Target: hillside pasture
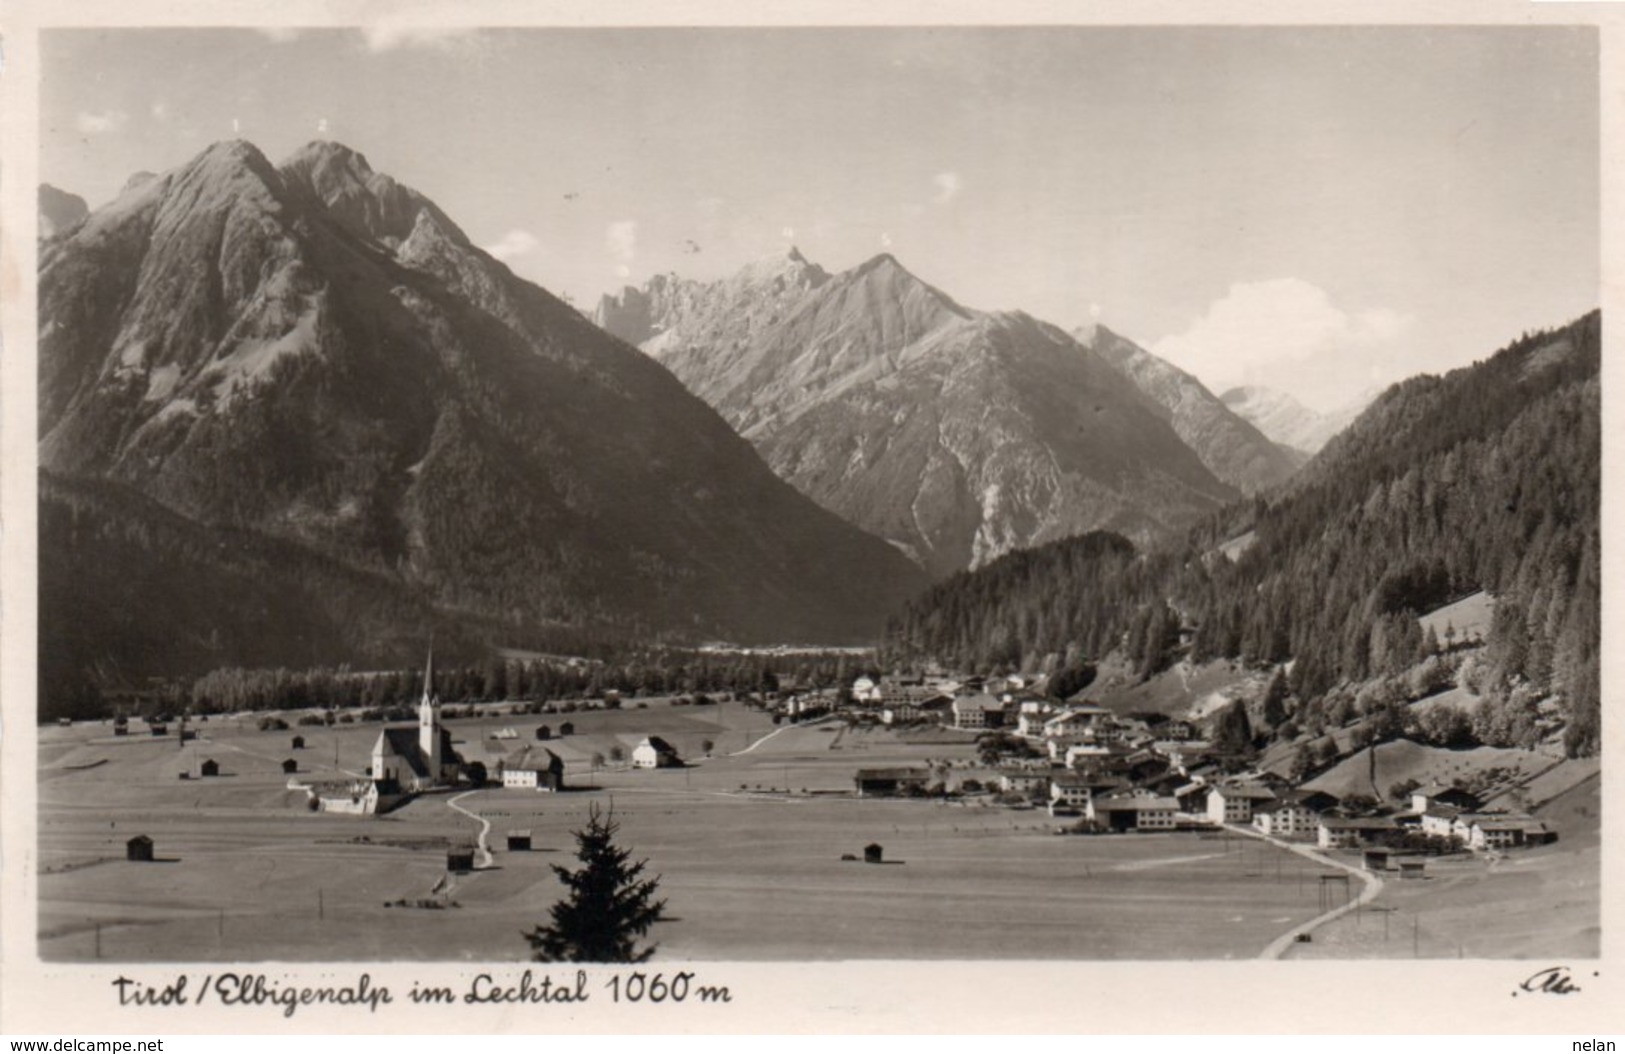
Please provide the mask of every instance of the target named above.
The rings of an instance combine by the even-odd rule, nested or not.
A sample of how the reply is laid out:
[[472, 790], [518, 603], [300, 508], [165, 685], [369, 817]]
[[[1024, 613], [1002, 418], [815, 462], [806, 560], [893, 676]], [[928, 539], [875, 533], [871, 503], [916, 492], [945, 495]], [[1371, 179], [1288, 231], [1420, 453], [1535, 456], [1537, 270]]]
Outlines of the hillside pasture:
[[[1420, 617], [1420, 623], [1424, 636], [1431, 627], [1441, 644], [1456, 643], [1481, 642], [1487, 639], [1493, 619], [1494, 599], [1486, 592], [1480, 591]], [[1453, 630], [1453, 638], [1447, 635]]]
[[1173, 718], [1200, 719], [1220, 708], [1234, 698], [1263, 692], [1265, 675], [1248, 671], [1241, 664], [1227, 660], [1216, 660], [1203, 664], [1181, 662], [1141, 683], [1122, 682], [1101, 686], [1096, 697], [1104, 705], [1119, 713], [1146, 712], [1163, 714]]
[[[1517, 774], [1517, 778], [1532, 776], [1552, 766], [1560, 759], [1546, 754], [1509, 748], [1478, 747], [1456, 750], [1427, 746], [1403, 738], [1360, 750], [1303, 785], [1306, 789], [1324, 791], [1339, 797], [1369, 794], [1383, 799], [1395, 783], [1411, 779], [1424, 786], [1437, 782], [1446, 786], [1464, 781], [1489, 769], [1501, 768]], [[1375, 790], [1372, 785], [1370, 756], [1373, 749], [1376, 755]]]

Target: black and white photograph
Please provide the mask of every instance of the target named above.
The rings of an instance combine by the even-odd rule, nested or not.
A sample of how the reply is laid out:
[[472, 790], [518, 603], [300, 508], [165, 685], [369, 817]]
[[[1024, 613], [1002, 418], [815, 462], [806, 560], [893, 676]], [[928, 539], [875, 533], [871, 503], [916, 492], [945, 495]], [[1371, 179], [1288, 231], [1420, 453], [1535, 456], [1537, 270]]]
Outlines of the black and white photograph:
[[1525, 999], [1588, 982], [1604, 950], [1603, 397], [1605, 34], [1594, 19], [1372, 24], [462, 24], [387, 17], [351, 24], [52, 24], [37, 28], [34, 156], [2, 171], [32, 203], [32, 332], [5, 336], [33, 358], [32, 397], [8, 391], [8, 468], [29, 474], [32, 593], [4, 603], [34, 609], [30, 703], [7, 698], [9, 747], [32, 754], [27, 916], [6, 923], [43, 970], [172, 966], [495, 964], [573, 977], [574, 964], [642, 964], [697, 1003], [729, 1001], [751, 964], [950, 963], [974, 977], [1008, 963], [1194, 966], [1265, 959], [1289, 978], [1334, 964], [1500, 963], [1497, 998], [1532, 974]]

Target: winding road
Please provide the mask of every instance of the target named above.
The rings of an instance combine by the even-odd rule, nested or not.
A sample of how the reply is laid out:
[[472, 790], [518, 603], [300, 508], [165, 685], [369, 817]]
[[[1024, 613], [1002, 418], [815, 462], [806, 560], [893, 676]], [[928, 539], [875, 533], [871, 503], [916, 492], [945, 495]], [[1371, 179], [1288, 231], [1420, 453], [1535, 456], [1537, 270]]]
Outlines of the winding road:
[[472, 789], [447, 799], [446, 803], [449, 808], [476, 821], [480, 826], [477, 842], [478, 857], [477, 868], [490, 868], [493, 864], [493, 858], [487, 844], [487, 839], [492, 825], [490, 821], [470, 811], [458, 804], [460, 800], [477, 792]]
[[1338, 868], [1360, 879], [1365, 885], [1359, 896], [1333, 909], [1294, 927], [1270, 943], [1260, 954], [1260, 959], [1281, 959], [1302, 934], [1306, 934], [1323, 925], [1367, 905], [1379, 895], [1384, 887], [1383, 879], [1360, 867], [1325, 856], [1312, 847], [1275, 838], [1250, 828], [1226, 824], [1226, 829], [1258, 839], [1291, 851], [1321, 865]]

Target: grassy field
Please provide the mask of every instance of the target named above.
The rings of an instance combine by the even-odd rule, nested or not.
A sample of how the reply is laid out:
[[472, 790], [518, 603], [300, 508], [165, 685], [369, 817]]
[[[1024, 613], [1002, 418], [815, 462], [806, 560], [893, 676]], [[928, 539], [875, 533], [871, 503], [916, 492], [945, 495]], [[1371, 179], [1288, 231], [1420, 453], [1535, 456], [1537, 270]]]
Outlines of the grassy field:
[[[388, 901], [430, 899], [444, 878], [445, 845], [473, 838], [475, 824], [447, 807], [448, 795], [428, 795], [383, 818], [311, 814], [279, 769], [292, 732], [259, 732], [251, 722], [210, 721], [201, 740], [181, 751], [173, 741], [111, 737], [105, 725], [41, 731], [41, 955], [48, 960], [496, 960], [525, 958], [522, 931], [542, 918], [561, 888], [547, 865], [570, 861], [571, 836], [593, 802], [613, 810], [625, 841], [660, 874], [673, 919], [658, 928], [662, 959], [997, 958], [1225, 958], [1253, 956], [1279, 932], [1315, 913], [1309, 863], [1253, 841], [1186, 834], [1056, 837], [1046, 813], [986, 806], [851, 798], [852, 770], [869, 765], [951, 765], [959, 775], [975, 772], [969, 744], [905, 742], [886, 730], [860, 731], [833, 724], [787, 727], [762, 740], [749, 726], [758, 716], [718, 707], [710, 730], [659, 729], [659, 734], [750, 738], [752, 749], [676, 770], [582, 773], [587, 788], [555, 795], [497, 789], [474, 792], [459, 803], [492, 822], [495, 867], [455, 878], [445, 908], [387, 907]], [[309, 730], [301, 762], [331, 772], [335, 742], [342, 768], [363, 765], [377, 727]], [[636, 714], [652, 729], [652, 711], [573, 715], [581, 736], [622, 736]], [[154, 837], [159, 863], [123, 861], [124, 840], [139, 832]], [[221, 778], [180, 780], [176, 773], [207, 756], [221, 762]], [[841, 860], [873, 841], [884, 845], [887, 864], [875, 866]], [[534, 852], [505, 852], [505, 833], [532, 830]], [[701, 720], [686, 708], [662, 718]]]

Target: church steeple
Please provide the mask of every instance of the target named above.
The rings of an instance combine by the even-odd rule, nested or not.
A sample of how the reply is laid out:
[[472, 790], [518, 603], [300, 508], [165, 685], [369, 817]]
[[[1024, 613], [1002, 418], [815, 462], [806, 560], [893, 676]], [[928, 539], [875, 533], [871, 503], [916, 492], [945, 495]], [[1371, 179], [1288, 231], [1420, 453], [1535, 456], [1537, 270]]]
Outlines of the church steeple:
[[423, 694], [419, 706], [419, 747], [433, 777], [438, 778], [442, 762], [440, 729], [438, 717], [439, 701], [434, 692], [433, 675], [433, 645], [431, 640], [425, 669]]

